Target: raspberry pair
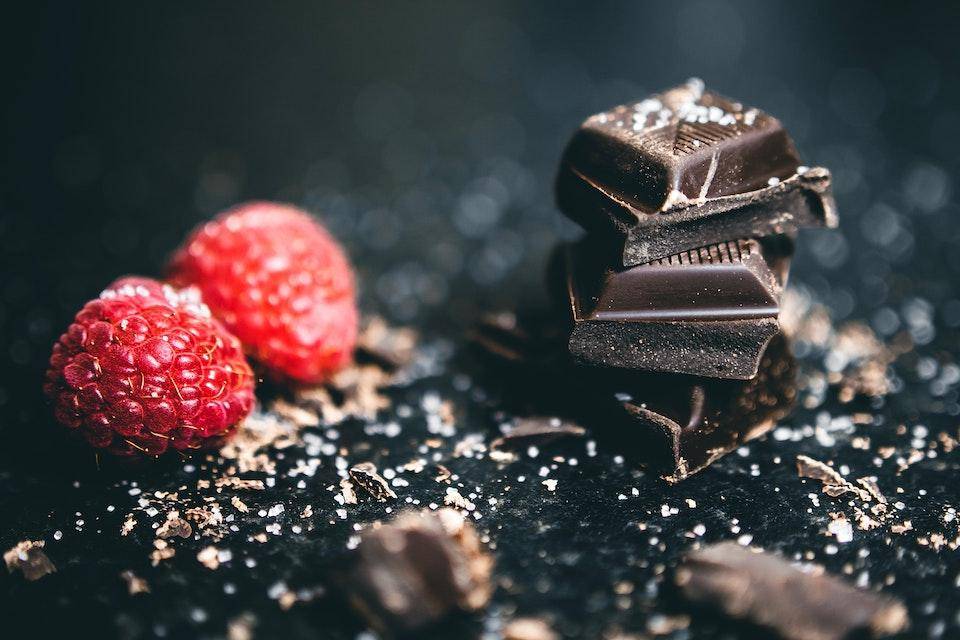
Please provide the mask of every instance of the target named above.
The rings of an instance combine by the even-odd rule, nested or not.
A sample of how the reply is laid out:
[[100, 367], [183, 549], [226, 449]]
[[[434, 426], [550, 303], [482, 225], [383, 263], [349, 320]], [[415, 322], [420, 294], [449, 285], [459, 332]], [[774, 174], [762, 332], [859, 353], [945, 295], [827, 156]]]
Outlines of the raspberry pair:
[[348, 260], [333, 237], [306, 213], [292, 207], [268, 203], [251, 203], [231, 209], [195, 231], [169, 262], [169, 283], [136, 277], [121, 278], [84, 306], [54, 346], [43, 390], [54, 404], [56, 420], [80, 434], [93, 447], [122, 455], [160, 455], [169, 449], [186, 450], [215, 445], [231, 434], [254, 406], [254, 375], [244, 353], [255, 359], [273, 377], [300, 383], [318, 383], [351, 359], [358, 325], [353, 276]]

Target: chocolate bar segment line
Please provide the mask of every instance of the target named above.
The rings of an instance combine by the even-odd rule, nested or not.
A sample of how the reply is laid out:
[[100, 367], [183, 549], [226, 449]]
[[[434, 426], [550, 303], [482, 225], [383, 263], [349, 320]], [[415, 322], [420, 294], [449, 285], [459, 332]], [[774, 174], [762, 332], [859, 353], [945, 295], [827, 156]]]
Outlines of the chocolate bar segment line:
[[779, 330], [778, 315], [782, 284], [791, 245], [787, 238], [780, 242], [749, 240], [706, 247], [682, 256], [678, 255], [654, 263], [622, 269], [611, 267], [604, 256], [606, 247], [588, 240], [566, 249], [566, 281], [568, 302], [573, 324], [568, 341], [569, 352], [578, 362], [607, 367], [630, 368], [722, 378], [749, 379], [755, 375], [764, 347]]
[[597, 259], [596, 252], [570, 250], [569, 294], [575, 321], [618, 321], [631, 322], [685, 320], [728, 320], [776, 318], [779, 310], [780, 285], [765, 261], [758, 243], [751, 240], [734, 243], [721, 243], [644, 265], [622, 269], [607, 268], [599, 274], [590, 262]]

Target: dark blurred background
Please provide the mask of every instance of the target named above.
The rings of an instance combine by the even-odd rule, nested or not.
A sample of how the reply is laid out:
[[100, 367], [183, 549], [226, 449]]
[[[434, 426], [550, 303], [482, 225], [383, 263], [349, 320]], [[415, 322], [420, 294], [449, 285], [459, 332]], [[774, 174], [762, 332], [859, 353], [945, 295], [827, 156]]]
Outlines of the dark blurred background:
[[809, 233], [799, 249], [793, 277], [794, 285], [829, 306], [837, 318], [862, 317], [886, 336], [907, 325], [921, 344], [938, 326], [951, 333], [960, 325], [957, 182], [960, 123], [956, 12], [951, 3], [785, 2], [685, 2], [281, 3], [266, 5], [249, 2], [34, 4], [6, 17], [3, 38], [3, 159], [0, 168], [0, 396], [5, 426], [47, 421], [39, 384], [51, 345], [79, 307], [121, 273], [160, 274], [165, 257], [194, 225], [235, 202], [259, 197], [297, 203], [316, 213], [345, 244], [359, 273], [364, 309], [446, 332], [469, 324], [481, 311], [543, 300], [542, 265], [553, 243], [578, 232], [554, 210], [551, 186], [559, 151], [578, 122], [592, 113], [700, 75], [708, 86], [774, 113], [788, 126], [808, 164], [832, 168], [842, 219], [842, 233]]

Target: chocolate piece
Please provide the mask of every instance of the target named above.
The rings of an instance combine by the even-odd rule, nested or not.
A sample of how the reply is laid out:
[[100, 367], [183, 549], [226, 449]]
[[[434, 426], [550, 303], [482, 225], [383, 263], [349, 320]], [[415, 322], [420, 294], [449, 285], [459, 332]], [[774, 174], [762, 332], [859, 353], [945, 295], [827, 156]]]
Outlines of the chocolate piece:
[[902, 603], [890, 597], [855, 588], [833, 576], [801, 571], [786, 561], [768, 553], [749, 549], [732, 542], [721, 542], [690, 554], [676, 572], [675, 580], [684, 596], [693, 602], [710, 606], [732, 617], [745, 619], [774, 632], [788, 640], [839, 640], [852, 637], [868, 637], [877, 638], [904, 631], [909, 623], [906, 609]]
[[9, 573], [20, 571], [24, 578], [29, 581], [34, 581], [57, 571], [55, 566], [42, 549], [45, 545], [44, 541], [23, 540], [13, 547], [4, 552], [3, 558]]
[[622, 269], [612, 267], [604, 257], [604, 247], [586, 241], [569, 248], [567, 277], [569, 301], [574, 322], [568, 346], [574, 357], [588, 364], [728, 378], [748, 379], [756, 374], [759, 358], [769, 339], [779, 331], [778, 321], [779, 301], [786, 272], [789, 241], [779, 237], [763, 243], [752, 240], [720, 243], [639, 266]]
[[490, 576], [493, 564], [492, 558], [482, 547], [472, 525], [454, 510], [445, 508], [435, 512], [405, 513], [390, 523], [364, 532], [345, 580], [351, 603], [372, 627], [406, 633], [425, 628], [455, 611], [475, 611], [486, 605], [491, 593]]
[[383, 502], [397, 498], [396, 493], [392, 489], [386, 479], [381, 476], [378, 472], [376, 466], [369, 462], [365, 462], [352, 466], [349, 470], [350, 481], [355, 485], [361, 488], [371, 497], [376, 501]]
[[621, 236], [624, 266], [632, 266], [708, 244], [736, 238], [792, 233], [802, 226], [837, 226], [828, 170], [802, 168], [792, 142], [776, 118], [703, 90], [702, 81], [691, 82], [633, 105], [621, 106], [589, 118], [575, 135], [564, 154], [557, 183], [558, 207], [588, 230]]
[[623, 426], [635, 430], [638, 425], [646, 430], [644, 444], [649, 463], [662, 469], [662, 478], [674, 484], [700, 471], [746, 442], [764, 434], [791, 411], [796, 397], [795, 381], [796, 363], [782, 334], [772, 339], [761, 359], [757, 377], [748, 381], [719, 380], [676, 375], [672, 376], [645, 374], [605, 382], [606, 388], [618, 391], [617, 400], [626, 419]]
[[521, 418], [516, 425], [501, 437], [495, 439], [490, 445], [492, 449], [510, 449], [521, 448], [533, 445], [544, 445], [565, 437], [583, 437], [586, 432], [584, 428], [576, 424], [556, 418], [540, 418]]
[[[491, 359], [484, 362], [487, 368], [499, 365], [504, 387], [501, 404], [510, 407], [515, 401], [523, 411], [533, 406], [584, 425], [597, 440], [643, 463], [673, 484], [697, 473], [746, 442], [761, 435], [790, 413], [796, 398], [796, 362], [782, 333], [772, 338], [760, 361], [757, 375], [752, 380], [731, 380], [580, 366], [573, 362], [562, 339], [558, 339], [550, 320], [527, 318], [504, 326], [503, 322], [486, 322], [477, 329], [478, 344]], [[499, 346], [500, 342], [512, 345], [507, 350]]]

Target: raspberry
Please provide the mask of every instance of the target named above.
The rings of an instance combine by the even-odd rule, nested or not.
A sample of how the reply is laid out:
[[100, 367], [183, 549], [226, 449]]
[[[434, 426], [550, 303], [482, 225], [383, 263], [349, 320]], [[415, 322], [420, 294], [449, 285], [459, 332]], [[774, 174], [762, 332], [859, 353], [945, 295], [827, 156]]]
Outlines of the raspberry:
[[321, 382], [351, 359], [357, 333], [357, 313], [352, 272], [346, 256], [334, 238], [308, 214], [296, 208], [267, 202], [254, 202], [235, 207], [197, 229], [172, 258], [169, 270], [173, 283], [198, 287], [214, 314], [241, 340], [248, 352], [276, 377], [307, 383]]
[[238, 340], [212, 317], [195, 290], [178, 291], [151, 279], [128, 277], [116, 281], [78, 312], [73, 322], [54, 346], [43, 390], [54, 403], [56, 420], [81, 434], [93, 447], [121, 455], [162, 455], [171, 444], [178, 451], [220, 443], [250, 411], [254, 404], [254, 379]]

